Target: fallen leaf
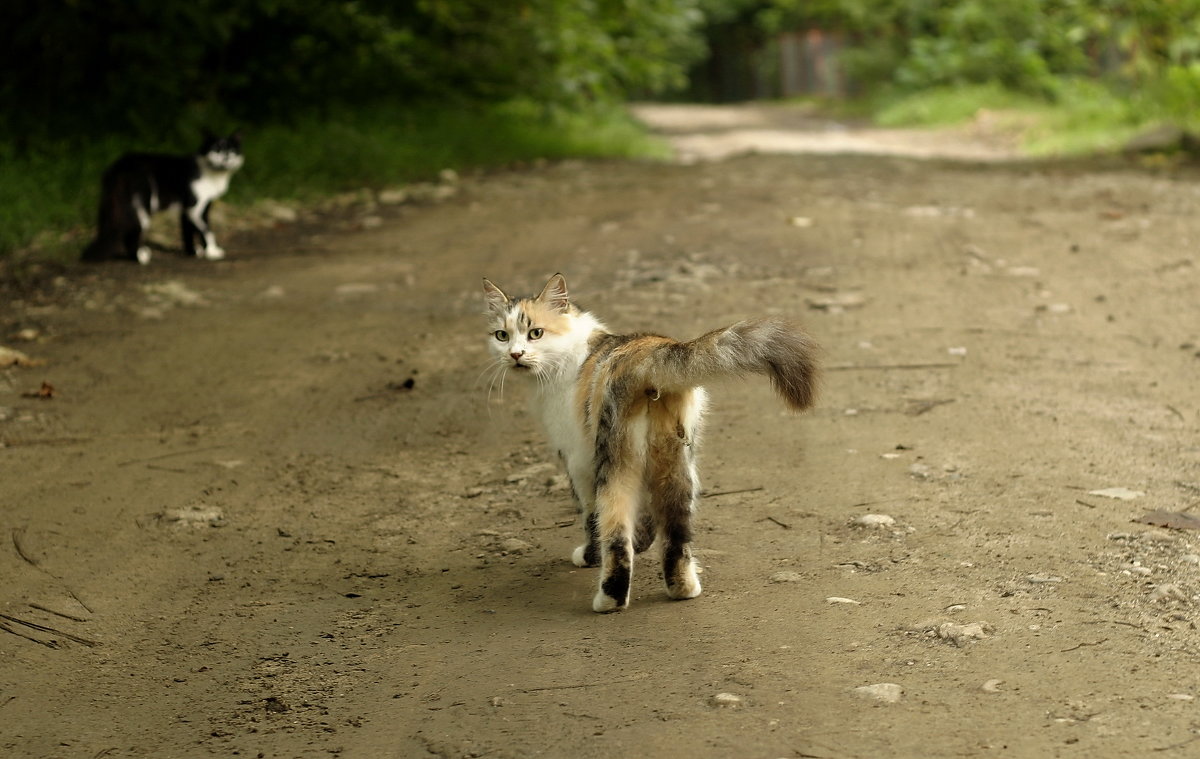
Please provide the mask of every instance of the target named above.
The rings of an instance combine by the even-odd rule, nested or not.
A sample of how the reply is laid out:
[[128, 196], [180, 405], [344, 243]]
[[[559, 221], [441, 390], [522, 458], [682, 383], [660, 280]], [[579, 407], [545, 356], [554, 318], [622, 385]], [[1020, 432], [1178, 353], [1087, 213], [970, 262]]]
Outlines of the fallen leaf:
[[55, 390], [53, 386], [48, 383], [43, 381], [43, 382], [39, 390], [30, 392], [22, 393], [23, 397], [45, 399], [51, 399], [55, 397]]

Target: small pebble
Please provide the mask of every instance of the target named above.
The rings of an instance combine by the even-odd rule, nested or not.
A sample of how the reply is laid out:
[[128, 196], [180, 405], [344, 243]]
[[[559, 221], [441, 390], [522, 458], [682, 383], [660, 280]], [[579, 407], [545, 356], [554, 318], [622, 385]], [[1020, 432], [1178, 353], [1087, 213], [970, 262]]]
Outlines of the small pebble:
[[939, 625], [936, 630], [937, 637], [947, 640], [960, 647], [969, 641], [986, 639], [994, 631], [994, 627], [989, 623], [981, 621], [967, 624], [960, 624], [949, 622]]
[[1146, 494], [1142, 491], [1136, 491], [1121, 487], [1115, 487], [1088, 491], [1088, 494], [1121, 500], [1133, 500]]
[[793, 571], [781, 571], [773, 574], [769, 577], [769, 581], [776, 583], [794, 583], [804, 581], [804, 576], [797, 572]]
[[526, 541], [516, 538], [509, 538], [504, 540], [500, 544], [500, 548], [507, 553], [518, 554], [532, 549], [534, 546]]
[[981, 688], [984, 692], [993, 693], [997, 693], [1001, 691], [1000, 686], [1004, 681], [1000, 679], [989, 679], [982, 684]]
[[902, 686], [894, 683], [881, 683], [877, 684], [860, 686], [853, 689], [855, 693], [861, 696], [878, 700], [888, 703], [896, 703], [900, 701], [904, 692]]
[[1048, 584], [1059, 583], [1063, 581], [1063, 578], [1059, 576], [1042, 573], [1037, 573], [1026, 576], [1026, 581], [1036, 584]]
[[724, 692], [713, 695], [711, 699], [712, 705], [725, 708], [738, 708], [744, 704], [744, 699], [740, 696], [732, 693]]
[[1151, 593], [1150, 598], [1151, 602], [1171, 602], [1180, 601], [1185, 602], [1189, 600], [1187, 594], [1177, 585], [1173, 583], [1164, 583], [1155, 588]]
[[895, 520], [892, 516], [884, 514], [867, 514], [855, 518], [852, 522], [852, 525], [869, 528], [878, 528], [891, 527], [895, 525]]
[[861, 605], [861, 602], [849, 598], [841, 597], [826, 597], [825, 602], [833, 604], [840, 604]]
[[931, 469], [928, 465], [921, 463], [915, 463], [909, 466], [909, 474], [916, 479], [923, 480], [929, 479], [932, 475]]

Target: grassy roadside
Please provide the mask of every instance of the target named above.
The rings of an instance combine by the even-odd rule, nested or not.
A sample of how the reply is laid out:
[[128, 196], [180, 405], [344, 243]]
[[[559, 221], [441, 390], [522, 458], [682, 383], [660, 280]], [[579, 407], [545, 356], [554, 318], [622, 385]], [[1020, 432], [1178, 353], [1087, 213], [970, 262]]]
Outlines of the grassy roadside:
[[[501, 166], [523, 161], [577, 157], [663, 158], [668, 151], [617, 107], [581, 113], [548, 112], [530, 103], [512, 103], [490, 106], [376, 106], [243, 130], [247, 160], [222, 202], [244, 206], [263, 199], [309, 202], [347, 190], [393, 186], [433, 178], [443, 169], [463, 170]], [[13, 259], [65, 262], [74, 260], [93, 232], [101, 171], [119, 154], [130, 149], [189, 153], [194, 145], [133, 143], [111, 135], [97, 138], [82, 137], [69, 143], [41, 146], [18, 153], [14, 147], [0, 142], [0, 262]]]
[[1067, 158], [1119, 152], [1136, 136], [1167, 124], [1195, 133], [1200, 126], [1200, 119], [1170, 105], [1170, 99], [1164, 92], [1149, 92], [1121, 95], [1097, 82], [1082, 80], [1062, 80], [1052, 99], [1043, 99], [1011, 92], [997, 85], [978, 85], [934, 89], [907, 95], [882, 95], [862, 104], [876, 124], [889, 127], [926, 127], [959, 125], [984, 120], [989, 131], [1012, 138], [1024, 154], [1037, 158]]

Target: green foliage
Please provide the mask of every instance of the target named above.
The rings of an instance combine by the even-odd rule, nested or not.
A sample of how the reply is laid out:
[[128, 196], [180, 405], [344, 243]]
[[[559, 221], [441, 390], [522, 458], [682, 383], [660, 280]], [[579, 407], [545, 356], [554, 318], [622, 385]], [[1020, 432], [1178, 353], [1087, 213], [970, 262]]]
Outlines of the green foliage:
[[1044, 107], [1044, 101], [1014, 92], [995, 83], [989, 84], [933, 88], [906, 95], [879, 98], [875, 102], [873, 110], [874, 121], [884, 127], [937, 126], [960, 123], [974, 117], [981, 109], [998, 110], [1026, 110]]
[[1102, 76], [1130, 88], [1161, 87], [1164, 97], [1185, 97], [1196, 74], [1190, 67], [1200, 61], [1200, 0], [873, 0], [700, 0], [713, 19], [736, 18], [759, 29], [764, 37], [783, 31], [814, 27], [846, 33], [853, 42], [842, 58], [853, 77], [869, 89], [889, 88], [906, 92], [995, 82], [1006, 88], [1047, 99], [1055, 98], [1061, 77]]
[[1110, 152], [1118, 149], [1156, 118], [1133, 100], [1118, 95], [1098, 81], [1080, 78], [1064, 78], [1056, 81], [1053, 100], [1017, 93], [996, 84], [935, 88], [914, 93], [883, 96], [874, 101], [874, 118], [880, 124], [891, 127], [930, 127], [960, 124], [986, 114], [988, 129], [995, 133], [1010, 135], [1027, 154], [1038, 156], [1064, 156]]
[[84, 2], [77, 0], [11, 0], [5, 17], [22, 21], [9, 28], [10, 43], [0, 47], [0, 135], [23, 141], [103, 130], [141, 137], [186, 134], [205, 123], [268, 123], [380, 100], [396, 102], [433, 98], [498, 102], [523, 97], [546, 103], [573, 106], [682, 85], [687, 64], [703, 53], [703, 44], [695, 32], [702, 19], [694, 0], [421, 0], [399, 3], [384, 0], [264, 0], [252, 4], [193, 0], [186, 3], [139, 0]]
[[572, 112], [549, 110], [531, 101], [512, 101], [504, 103], [448, 106], [375, 104], [323, 118], [309, 118], [263, 128], [247, 143], [248, 159], [231, 188], [231, 201], [264, 197], [307, 200], [331, 193], [362, 188], [376, 188], [433, 177], [442, 169], [484, 168], [534, 160], [573, 157], [666, 157], [665, 147], [650, 138], [620, 107], [603, 105]]

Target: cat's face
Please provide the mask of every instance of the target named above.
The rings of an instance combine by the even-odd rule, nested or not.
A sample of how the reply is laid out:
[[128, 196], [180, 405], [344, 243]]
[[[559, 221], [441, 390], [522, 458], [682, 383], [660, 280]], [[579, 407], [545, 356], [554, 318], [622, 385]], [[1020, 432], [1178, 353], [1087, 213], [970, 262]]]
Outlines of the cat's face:
[[561, 275], [554, 275], [538, 297], [510, 298], [485, 278], [484, 284], [489, 330], [488, 337], [489, 349], [499, 364], [519, 372], [540, 376], [557, 373], [567, 367], [574, 341], [571, 336], [571, 330], [574, 308], [567, 299], [565, 281]]
[[244, 159], [242, 152], [241, 135], [236, 132], [226, 137], [207, 137], [200, 151], [209, 167], [217, 171], [234, 171], [242, 166]]

